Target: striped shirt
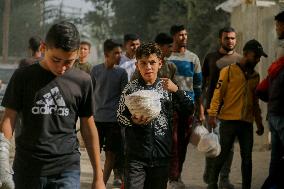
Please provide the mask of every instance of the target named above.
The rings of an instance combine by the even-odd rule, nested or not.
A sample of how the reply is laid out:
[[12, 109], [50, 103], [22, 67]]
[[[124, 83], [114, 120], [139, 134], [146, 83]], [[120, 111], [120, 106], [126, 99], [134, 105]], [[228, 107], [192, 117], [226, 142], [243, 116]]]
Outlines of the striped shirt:
[[197, 55], [188, 50], [187, 50], [183, 53], [175, 53], [173, 52], [171, 56], [167, 59], [169, 60], [175, 64], [177, 68], [176, 76], [176, 80], [178, 85], [180, 89], [185, 91], [193, 100], [200, 97], [201, 93], [202, 79], [201, 68], [200, 61]]

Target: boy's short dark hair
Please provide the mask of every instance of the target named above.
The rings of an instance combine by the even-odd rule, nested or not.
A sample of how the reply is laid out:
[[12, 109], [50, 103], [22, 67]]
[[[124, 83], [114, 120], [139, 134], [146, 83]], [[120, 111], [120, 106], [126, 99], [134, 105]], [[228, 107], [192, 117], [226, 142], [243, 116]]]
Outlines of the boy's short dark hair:
[[170, 34], [173, 36], [177, 33], [183, 30], [185, 30], [185, 29], [184, 25], [175, 25], [171, 26], [170, 30]]
[[91, 43], [87, 41], [82, 41], [81, 40], [80, 45], [86, 45], [90, 48], [88, 49], [91, 49]]
[[222, 35], [225, 31], [225, 33], [234, 32], [235, 32], [235, 29], [231, 27], [225, 27], [219, 30], [219, 38], [222, 38]]
[[137, 48], [136, 53], [136, 59], [141, 59], [143, 57], [147, 57], [151, 55], [152, 54], [156, 54], [157, 57], [161, 59], [162, 59], [162, 52], [160, 48], [154, 43], [145, 43], [141, 45]]
[[41, 38], [37, 36], [34, 36], [30, 38], [28, 42], [29, 42], [29, 48], [34, 52], [38, 51], [42, 40], [41, 39]]
[[279, 13], [275, 16], [275, 21], [284, 22], [284, 11], [283, 11]]
[[52, 25], [47, 34], [45, 40], [45, 42], [49, 48], [58, 48], [62, 49], [67, 52], [72, 51], [78, 50], [80, 47], [80, 36], [78, 31], [75, 25], [71, 23], [66, 21], [63, 21], [56, 24]]
[[104, 53], [110, 52], [111, 51], [115, 48], [123, 46], [121, 44], [117, 42], [112, 39], [108, 39], [106, 40], [105, 41], [103, 45]]
[[159, 45], [171, 44], [173, 43], [173, 39], [169, 34], [165, 33], [159, 33], [155, 38], [155, 42]]
[[124, 37], [124, 43], [128, 42], [129, 41], [139, 40], [141, 38], [136, 34], [125, 34]]

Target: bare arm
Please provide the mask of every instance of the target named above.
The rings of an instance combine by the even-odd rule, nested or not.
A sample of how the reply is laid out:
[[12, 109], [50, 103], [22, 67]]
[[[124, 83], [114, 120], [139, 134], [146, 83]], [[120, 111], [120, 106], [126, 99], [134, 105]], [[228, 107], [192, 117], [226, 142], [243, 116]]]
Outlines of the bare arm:
[[9, 108], [5, 108], [4, 114], [1, 122], [0, 128], [0, 132], [2, 132], [6, 138], [10, 140], [12, 138], [15, 124], [16, 118], [17, 116], [17, 112], [14, 110]]
[[89, 117], [84, 117], [80, 118], [81, 126], [81, 133], [91, 162], [93, 169], [94, 176], [93, 181], [92, 188], [95, 189], [105, 189], [105, 185], [103, 179], [103, 175], [102, 170], [100, 164], [100, 157], [99, 142], [97, 129], [94, 121], [93, 116]]

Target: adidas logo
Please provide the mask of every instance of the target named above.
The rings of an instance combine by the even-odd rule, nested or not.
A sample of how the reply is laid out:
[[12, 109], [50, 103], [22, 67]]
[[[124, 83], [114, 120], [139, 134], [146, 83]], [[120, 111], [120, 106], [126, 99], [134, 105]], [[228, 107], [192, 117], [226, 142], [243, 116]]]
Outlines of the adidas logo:
[[32, 113], [35, 114], [56, 114], [62, 116], [68, 116], [69, 114], [69, 110], [66, 106], [65, 102], [58, 88], [59, 87], [55, 87], [51, 89], [50, 92], [43, 95], [40, 100], [37, 101], [36, 104], [32, 109]]

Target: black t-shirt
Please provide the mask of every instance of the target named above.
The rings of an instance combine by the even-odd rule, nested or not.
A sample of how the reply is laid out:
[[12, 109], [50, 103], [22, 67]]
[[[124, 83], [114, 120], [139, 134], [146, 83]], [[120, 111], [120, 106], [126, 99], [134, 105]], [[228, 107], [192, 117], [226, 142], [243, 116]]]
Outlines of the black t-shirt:
[[41, 67], [39, 62], [28, 67], [16, 70], [9, 83], [4, 97], [2, 102], [2, 106], [16, 110], [21, 117], [20, 133], [17, 133], [16, 142], [16, 153], [14, 163], [14, 168], [18, 173], [23, 174], [39, 175], [43, 176], [55, 174], [65, 170], [72, 170], [80, 168], [80, 157], [78, 141], [76, 135], [76, 122], [78, 117], [87, 117], [93, 115], [92, 85], [90, 76], [81, 70], [70, 68], [63, 76], [56, 76]]
[[205, 59], [202, 68], [203, 84], [203, 88], [206, 92], [206, 109], [210, 108], [210, 103], [214, 93], [215, 88], [219, 78], [220, 70], [225, 67], [229, 65], [237, 62], [241, 59], [241, 55], [235, 52], [232, 54], [222, 54], [218, 51], [210, 53], [205, 57]]

